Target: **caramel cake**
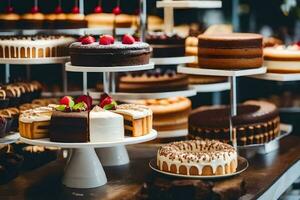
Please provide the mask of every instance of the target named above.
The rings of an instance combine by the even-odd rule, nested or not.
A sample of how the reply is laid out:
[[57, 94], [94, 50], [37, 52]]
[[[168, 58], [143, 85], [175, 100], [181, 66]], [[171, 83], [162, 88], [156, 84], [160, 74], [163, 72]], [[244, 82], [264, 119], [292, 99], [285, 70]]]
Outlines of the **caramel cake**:
[[188, 98], [182, 97], [171, 97], [173, 98], [161, 99], [156, 99], [142, 100], [130, 101], [130, 102], [135, 104], [144, 105], [148, 107], [152, 110], [153, 114], [153, 128], [158, 131], [166, 131], [179, 130], [188, 129], [188, 117], [191, 110], [191, 102]]
[[22, 113], [19, 118], [19, 131], [21, 136], [26, 138], [33, 139], [48, 138], [49, 136], [49, 131], [50, 121], [53, 110], [53, 108], [49, 107], [38, 107], [38, 108], [27, 110], [23, 112]]
[[[189, 74], [188, 77], [189, 84], [206, 84], [215, 83], [224, 82], [228, 79], [226, 77], [210, 76], [192, 75]], [[199, 38], [195, 37], [190, 36], [192, 37], [187, 37], [185, 43], [185, 54], [188, 56], [198, 56], [198, 39]], [[198, 67], [198, 61], [196, 60], [195, 62], [186, 64], [187, 67]]]
[[112, 110], [112, 111], [121, 115], [124, 117], [124, 122], [125, 132], [126, 134], [131, 136], [136, 137], [149, 134], [151, 132], [152, 128], [152, 111], [148, 107], [140, 105], [132, 104], [123, 104], [121, 105], [117, 105], [115, 110]]
[[263, 63], [262, 48], [262, 36], [258, 34], [242, 33], [233, 33], [229, 34], [219, 34], [205, 35], [203, 34], [198, 36], [198, 62], [200, 68], [219, 69], [244, 69], [257, 68], [261, 67]]
[[38, 58], [59, 57], [68, 56], [68, 46], [76, 40], [72, 37], [68, 36], [2, 36], [0, 39], [0, 58]]
[[177, 34], [172, 34], [170, 35], [163, 32], [150, 32], [146, 37], [146, 42], [150, 44], [153, 49], [152, 56], [152, 57], [156, 58], [167, 57], [180, 57], [185, 55], [185, 38], [180, 36]]
[[115, 25], [116, 27], [127, 28], [131, 27], [133, 22], [133, 16], [125, 14], [114, 15], [113, 13], [90, 13], [92, 14], [88, 14], [85, 18], [87, 20], [89, 29], [90, 28], [105, 27], [111, 27], [111, 29], [114, 25], [114, 19], [115, 21]]
[[70, 45], [69, 49], [71, 60], [72, 65], [81, 66], [107, 67], [114, 66], [124, 66], [141, 65], [148, 64], [149, 62], [151, 50], [149, 44], [142, 42], [136, 42], [132, 36], [128, 35], [123, 36], [122, 42], [115, 42], [115, 40], [112, 36], [108, 35], [102, 35], [97, 43], [95, 38], [91, 36], [82, 37], [79, 41], [74, 43]]
[[44, 14], [43, 14], [39, 12], [30, 12], [32, 13], [27, 13], [22, 15], [18, 26], [22, 29], [39, 29], [43, 28], [43, 25], [45, 17]]
[[[268, 102], [251, 100], [237, 106], [237, 112], [238, 110], [237, 116], [233, 116], [233, 125], [237, 132], [236, 137], [238, 145], [244, 145], [264, 143], [268, 142], [280, 135], [280, 121], [278, 109], [274, 104]], [[230, 142], [230, 131], [229, 127], [230, 106], [204, 106], [197, 109], [193, 110], [189, 117], [189, 136], [192, 138], [204, 138], [220, 140], [226, 142]]]
[[0, 14], [0, 29], [16, 29], [17, 27], [17, 23], [20, 19], [20, 15], [17, 14], [12, 12], [14, 10], [10, 11], [9, 11], [5, 13]]
[[268, 72], [275, 73], [300, 73], [300, 46], [296, 44], [288, 46], [279, 45], [277, 46], [264, 48], [264, 64], [267, 68]]
[[191, 140], [187, 141], [174, 142], [164, 145], [160, 147], [157, 153], [157, 165], [160, 170], [163, 171], [176, 174], [189, 175], [209, 176], [231, 174], [236, 172], [237, 166], [237, 153], [233, 147], [227, 144], [214, 140]]
[[146, 72], [138, 72], [128, 73], [124, 75], [119, 78], [119, 82], [117, 90], [120, 92], [138, 92], [136, 93], [143, 92], [160, 92], [173, 91], [186, 90], [188, 87], [188, 80], [187, 75], [183, 74], [178, 74], [173, 70], [165, 70], [156, 68], [158, 69], [150, 70]]

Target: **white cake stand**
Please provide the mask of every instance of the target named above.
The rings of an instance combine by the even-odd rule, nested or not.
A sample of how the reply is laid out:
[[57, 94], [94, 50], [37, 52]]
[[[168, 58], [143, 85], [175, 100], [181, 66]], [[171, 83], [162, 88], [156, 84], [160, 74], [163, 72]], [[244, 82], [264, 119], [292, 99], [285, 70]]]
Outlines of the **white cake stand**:
[[[158, 99], [174, 97], [178, 96], [189, 97], [194, 96], [196, 95], [196, 91], [193, 87], [187, 88], [189, 89], [178, 91], [163, 92], [143, 93], [125, 93], [119, 92], [111, 93], [110, 95], [116, 100], [132, 100], [151, 99]], [[94, 99], [99, 100], [100, 98], [101, 92], [97, 92], [93, 90], [92, 90], [87, 93]]]
[[11, 132], [11, 133], [2, 138], [0, 138], [0, 144], [9, 144], [17, 142], [20, 137], [19, 133], [15, 132]]
[[163, 8], [168, 7], [180, 9], [181, 8], [221, 8], [222, 6], [222, 1], [214, 0], [208, 0], [210, 1], [204, 0], [192, 0], [188, 1], [172, 0], [165, 0], [163, 1], [157, 1], [156, 5], [158, 9], [159, 8]]
[[68, 56], [66, 57], [56, 57], [38, 58], [0, 58], [0, 64], [17, 64], [25, 66], [28, 65], [48, 64], [63, 64], [69, 61], [70, 57]]
[[[105, 67], [85, 66], [74, 66], [69, 61], [66, 65], [66, 71], [79, 72], [84, 72], [83, 86], [84, 84], [84, 93], [87, 94], [87, 77], [86, 72], [103, 72], [103, 84], [104, 92], [111, 94], [115, 93], [116, 85], [115, 80], [116, 82], [115, 72], [138, 71], [143, 70], [154, 69], [154, 63], [150, 63], [142, 65], [130, 66], [109, 66]], [[129, 157], [126, 149], [124, 145], [120, 144], [121, 145], [114, 145], [110, 147], [108, 146], [104, 147], [100, 147], [96, 150], [98, 155], [101, 159], [101, 163], [105, 166], [117, 166], [127, 164], [129, 163]], [[99, 100], [100, 96], [99, 92], [97, 97]]]
[[188, 129], [179, 129], [181, 130], [177, 130], [163, 131], [158, 131], [158, 135], [157, 138], [166, 138], [179, 137], [183, 137], [188, 135]]
[[[156, 130], [152, 130], [149, 134], [139, 137], [126, 137], [122, 140], [111, 142], [99, 142], [77, 143], [68, 143], [50, 142], [49, 138], [43, 139], [38, 139], [34, 140], [21, 137], [20, 140], [25, 143], [34, 145], [65, 148], [72, 149], [71, 154], [69, 160], [66, 165], [62, 182], [66, 186], [72, 188], [93, 188], [101, 186], [107, 183], [107, 179], [101, 163], [102, 159], [100, 161], [96, 153], [94, 148], [100, 148], [113, 147], [121, 145], [126, 145], [140, 143], [152, 140], [156, 138], [157, 134]], [[105, 157], [109, 157], [114, 156], [106, 153]], [[118, 159], [118, 157], [114, 157], [110, 159]]]
[[293, 81], [299, 81], [300, 79], [300, 73], [283, 74], [277, 73], [265, 73], [267, 74], [255, 75], [249, 77], [263, 80], [276, 81], [280, 82]]
[[203, 84], [193, 84], [189, 86], [193, 88], [199, 93], [212, 92], [220, 92], [230, 90], [230, 83], [228, 82], [223, 82], [219, 83]]
[[151, 58], [151, 62], [152, 62], [156, 65], [174, 65], [190, 63], [194, 62], [198, 59], [197, 58], [196, 56], [183, 56], [181, 57], [172, 57], [156, 58]]

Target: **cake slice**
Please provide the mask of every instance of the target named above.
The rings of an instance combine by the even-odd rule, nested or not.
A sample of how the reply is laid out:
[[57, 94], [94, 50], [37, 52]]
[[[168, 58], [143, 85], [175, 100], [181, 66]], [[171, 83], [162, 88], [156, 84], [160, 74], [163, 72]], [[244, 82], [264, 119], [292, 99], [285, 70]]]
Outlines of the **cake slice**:
[[50, 121], [53, 110], [53, 108], [49, 107], [40, 107], [38, 108], [32, 109], [25, 111], [20, 115], [19, 120], [19, 131], [21, 136], [27, 138], [32, 139], [36, 139], [45, 138], [49, 137], [49, 129]]
[[89, 118], [89, 123], [90, 141], [93, 142], [108, 142], [125, 139], [124, 138], [124, 129], [123, 116], [103, 109], [98, 106], [96, 106], [90, 111]]
[[135, 137], [141, 136], [144, 135], [149, 134], [152, 128], [152, 110], [149, 108], [145, 106], [133, 104], [121, 104], [123, 105], [118, 105], [116, 106], [116, 110], [112, 110], [112, 111], [121, 115], [123, 115], [124, 119], [125, 134]]

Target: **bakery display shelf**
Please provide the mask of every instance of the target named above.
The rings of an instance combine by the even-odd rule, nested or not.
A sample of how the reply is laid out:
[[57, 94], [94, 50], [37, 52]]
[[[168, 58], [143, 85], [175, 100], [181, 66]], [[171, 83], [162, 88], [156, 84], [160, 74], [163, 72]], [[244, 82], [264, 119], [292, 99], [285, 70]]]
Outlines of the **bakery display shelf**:
[[180, 129], [182, 130], [178, 130], [162, 131], [158, 131], [157, 139], [158, 138], [168, 138], [179, 137], [183, 137], [188, 135], [188, 129]]
[[198, 179], [215, 179], [226, 178], [230, 177], [235, 176], [242, 173], [243, 172], [248, 168], [249, 165], [248, 160], [240, 156], [238, 158], [238, 165], [236, 171], [236, 172], [230, 174], [218, 175], [205, 176], [197, 175], [188, 175], [172, 173], [163, 171], [159, 169], [158, 169], [156, 161], [156, 159], [151, 160], [149, 163], [150, 168], [158, 173], [170, 176], [183, 178]]
[[[143, 136], [137, 137], [126, 137], [122, 140], [110, 142], [98, 142], [76, 143], [67, 143], [51, 142], [49, 138], [41, 139], [36, 139], [34, 140], [20, 137], [20, 141], [29, 144], [34, 145], [65, 148], [71, 149], [71, 153], [65, 168], [64, 174], [62, 182], [65, 186], [72, 188], [80, 188], [82, 189], [98, 187], [107, 184], [107, 179], [101, 163], [102, 157], [99, 158], [94, 148], [101, 148], [112, 147], [122, 145], [136, 144], [152, 140], [156, 138], [157, 134], [156, 130], [152, 130], [149, 134]], [[113, 157], [110, 159], [118, 159], [118, 157], [114, 157], [114, 155], [106, 154], [105, 157]]]
[[184, 8], [221, 8], [222, 6], [222, 1], [214, 0], [192, 0], [188, 1], [178, 0], [167, 0], [163, 1], [157, 1], [156, 3], [156, 7], [159, 8], [163, 8], [167, 7], [172, 8], [179, 8], [177, 9]]
[[200, 75], [217, 76], [235, 77], [248, 76], [253, 75], [262, 74], [266, 73], [267, 68], [266, 67], [262, 67], [253, 69], [233, 70], [222, 70], [212, 69], [196, 68], [186, 67], [182, 65], [179, 65], [177, 69], [178, 72], [181, 73], [196, 75]]
[[277, 137], [271, 141], [270, 141], [267, 143], [258, 144], [254, 144], [242, 146], [238, 146], [238, 149], [241, 150], [254, 150], [258, 153], [261, 154], [265, 154], [273, 151], [278, 149], [279, 147], [279, 141], [283, 138], [291, 134], [293, 127], [292, 125], [280, 123], [280, 136]]
[[[174, 97], [179, 96], [188, 97], [195, 96], [196, 94], [196, 90], [192, 88], [188, 88], [188, 89], [180, 91], [161, 92], [145, 93], [126, 93], [120, 92], [110, 93], [110, 96], [116, 100], [132, 100], [151, 99], [158, 99]], [[87, 93], [94, 99], [100, 99], [100, 97], [101, 93], [93, 90], [92, 90]]]
[[65, 64], [66, 68], [65, 66], [66, 71], [77, 72], [121, 72], [136, 71], [153, 69], [154, 67], [154, 63], [150, 62], [149, 64], [140, 65], [130, 66], [122, 66], [104, 67], [95, 67], [89, 66], [91, 67], [83, 66], [75, 66], [70, 63], [72, 62], [68, 62]]
[[[54, 34], [73, 35], [82, 35], [89, 34], [93, 35], [106, 34], [112, 34], [113, 32], [113, 28], [107, 27], [100, 27], [98, 28], [88, 28], [68, 29], [16, 29], [4, 30], [0, 31], [0, 36], [6, 36], [23, 35], [27, 35], [46, 34]], [[136, 31], [132, 28], [118, 28], [117, 27], [116, 32], [117, 35], [132, 34]]]
[[267, 74], [255, 75], [249, 76], [252, 78], [264, 80], [276, 81], [280, 82], [291, 81], [300, 81], [300, 73], [295, 73], [287, 74], [289, 73], [284, 74], [276, 73], [265, 73]]
[[63, 64], [69, 61], [70, 59], [70, 57], [66, 56], [68, 57], [56, 57], [38, 58], [0, 58], [0, 64], [14, 64], [26, 66], [29, 65], [47, 64]]
[[193, 84], [189, 86], [193, 88], [199, 93], [212, 92], [218, 92], [230, 90], [230, 83], [228, 82], [221, 82], [223, 83], [219, 83], [203, 84]]
[[66, 92], [42, 92], [41, 96], [45, 98], [54, 97], [62, 97], [67, 95], [68, 96], [76, 96], [83, 95], [83, 91], [68, 91]]
[[8, 144], [15, 143], [20, 137], [19, 133], [15, 132], [12, 132], [10, 133], [6, 136], [2, 138], [0, 138], [0, 144]]
[[151, 62], [152, 62], [156, 65], [174, 65], [190, 63], [194, 62], [198, 59], [197, 58], [196, 56], [183, 56], [181, 57], [173, 57], [157, 58], [151, 58]]

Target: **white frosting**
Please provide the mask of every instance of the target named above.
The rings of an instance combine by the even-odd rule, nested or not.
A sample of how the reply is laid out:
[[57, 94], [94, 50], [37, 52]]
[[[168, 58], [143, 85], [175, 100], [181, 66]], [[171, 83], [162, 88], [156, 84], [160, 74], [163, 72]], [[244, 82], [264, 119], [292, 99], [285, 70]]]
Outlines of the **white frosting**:
[[[56, 56], [58, 52], [58, 48], [65, 47], [66, 47], [76, 40], [74, 38], [61, 36], [61, 37], [52, 39], [38, 38], [36, 40], [32, 40], [31, 37], [19, 39], [17, 38], [0, 39], [0, 45], [2, 52], [3, 57], [8, 58], [13, 58], [17, 57], [17, 54], [20, 58], [21, 50], [22, 48], [25, 53], [25, 57], [28, 58], [37, 58], [38, 56], [38, 52], [40, 51], [44, 52], [42, 57], [46, 57], [46, 50], [49, 49], [50, 57], [52, 57]], [[34, 47], [35, 49], [35, 56], [33, 53]], [[9, 51], [5, 51], [5, 49], [9, 49]], [[53, 55], [53, 51], [54, 53], [56, 55]], [[27, 50], [30, 49], [30, 51]]]
[[134, 119], [140, 119], [149, 116], [153, 115], [152, 114], [152, 110], [145, 106], [133, 104], [121, 104], [123, 105], [118, 105], [114, 111], [114, 112], [122, 114], [131, 116]]
[[108, 142], [125, 139], [124, 138], [124, 123], [123, 116], [120, 115], [106, 110], [104, 110], [99, 107], [95, 107], [89, 114], [89, 119], [90, 141], [93, 142]]
[[19, 121], [26, 123], [40, 122], [43, 121], [50, 121], [53, 109], [54, 108], [48, 107], [38, 107], [38, 108], [27, 110], [22, 113], [19, 118]]
[[299, 72], [300, 68], [300, 62], [298, 61], [270, 61], [265, 60], [264, 63], [265, 66], [270, 70], [289, 70], [293, 71], [294, 70]]
[[185, 166], [187, 170], [187, 175], [190, 175], [190, 167], [196, 167], [198, 171], [199, 175], [202, 175], [202, 169], [206, 166], [210, 166], [212, 169], [214, 175], [217, 171], [217, 167], [221, 166], [224, 175], [225, 173], [225, 165], [230, 166], [230, 163], [233, 162], [237, 163], [237, 154], [231, 146], [222, 143], [217, 141], [201, 140], [192, 140], [194, 141], [176, 142], [172, 143], [164, 146], [159, 149], [157, 153], [157, 165], [161, 171], [163, 168], [163, 163], [167, 163], [168, 171], [171, 171], [171, 165], [175, 165], [178, 174], [180, 166]]

